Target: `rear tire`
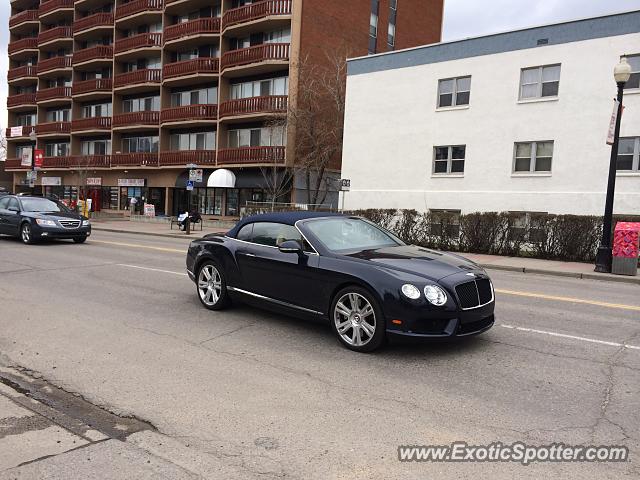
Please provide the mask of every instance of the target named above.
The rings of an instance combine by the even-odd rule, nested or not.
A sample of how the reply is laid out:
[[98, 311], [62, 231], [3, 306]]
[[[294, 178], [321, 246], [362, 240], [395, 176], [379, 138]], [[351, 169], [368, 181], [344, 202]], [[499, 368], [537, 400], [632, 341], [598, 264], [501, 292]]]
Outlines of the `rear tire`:
[[371, 352], [381, 347], [386, 339], [386, 322], [376, 299], [365, 289], [354, 285], [345, 288], [338, 292], [334, 298], [330, 312], [330, 321], [332, 329], [342, 345], [351, 350], [359, 352]]
[[87, 237], [85, 236], [81, 237], [79, 237], [73, 238], [74, 243], [79, 244], [85, 243], [87, 239]]
[[30, 244], [28, 245], [35, 243], [34, 239], [33, 238], [33, 232], [30, 223], [26, 222], [24, 222], [20, 228], [20, 237], [21, 241], [25, 244]]
[[221, 310], [228, 306], [230, 302], [225, 274], [219, 263], [213, 260], [207, 260], [200, 266], [196, 276], [196, 287], [199, 299], [203, 306], [210, 310]]

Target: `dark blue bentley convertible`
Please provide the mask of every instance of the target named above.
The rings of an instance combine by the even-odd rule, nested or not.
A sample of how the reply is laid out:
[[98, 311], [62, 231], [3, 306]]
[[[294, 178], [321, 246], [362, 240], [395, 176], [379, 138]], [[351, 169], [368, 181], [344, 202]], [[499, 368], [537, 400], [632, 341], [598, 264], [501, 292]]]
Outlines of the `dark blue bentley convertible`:
[[218, 310], [228, 306], [233, 298], [291, 314], [328, 320], [339, 341], [348, 348], [362, 352], [371, 351], [381, 346], [390, 334], [418, 337], [459, 337], [481, 333], [491, 328], [494, 322], [494, 290], [490, 279], [480, 266], [463, 257], [406, 244], [389, 232], [363, 218], [326, 213], [294, 212], [253, 216], [241, 220], [228, 234], [210, 235], [191, 243], [187, 257], [187, 273], [195, 283], [200, 301], [207, 309]]

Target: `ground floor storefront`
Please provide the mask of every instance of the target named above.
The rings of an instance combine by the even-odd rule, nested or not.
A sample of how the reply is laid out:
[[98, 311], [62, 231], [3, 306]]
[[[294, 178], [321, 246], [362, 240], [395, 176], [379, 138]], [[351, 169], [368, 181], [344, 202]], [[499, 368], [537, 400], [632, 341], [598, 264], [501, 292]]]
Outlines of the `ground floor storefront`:
[[206, 217], [217, 218], [238, 218], [246, 206], [271, 201], [271, 194], [268, 185], [259, 169], [246, 169], [233, 170], [233, 182], [221, 185], [210, 182], [214, 169], [203, 169], [202, 181], [189, 182], [189, 170], [182, 169], [99, 170], [88, 172], [54, 171], [40, 172], [34, 188], [30, 188], [24, 172], [14, 174], [14, 191], [28, 193], [32, 191], [37, 194], [56, 197], [73, 208], [79, 200], [90, 200], [92, 212], [109, 212], [138, 215], [151, 214], [158, 216], [173, 216], [181, 213], [195, 211]]

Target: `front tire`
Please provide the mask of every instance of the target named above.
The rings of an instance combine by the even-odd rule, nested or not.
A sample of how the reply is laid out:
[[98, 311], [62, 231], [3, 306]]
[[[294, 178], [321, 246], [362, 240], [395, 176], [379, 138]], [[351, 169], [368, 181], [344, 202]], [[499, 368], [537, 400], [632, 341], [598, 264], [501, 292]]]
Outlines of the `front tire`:
[[34, 243], [32, 227], [31, 226], [28, 222], [24, 222], [26, 223], [23, 223], [20, 229], [20, 237], [21, 241], [25, 244], [32, 244]]
[[229, 295], [227, 289], [226, 277], [222, 268], [216, 261], [208, 260], [200, 266], [196, 279], [196, 286], [199, 298], [203, 306], [210, 310], [220, 310], [229, 305]]
[[359, 352], [371, 352], [382, 346], [386, 338], [386, 323], [378, 303], [368, 291], [358, 286], [350, 286], [337, 293], [332, 303], [330, 315], [332, 329], [344, 347]]

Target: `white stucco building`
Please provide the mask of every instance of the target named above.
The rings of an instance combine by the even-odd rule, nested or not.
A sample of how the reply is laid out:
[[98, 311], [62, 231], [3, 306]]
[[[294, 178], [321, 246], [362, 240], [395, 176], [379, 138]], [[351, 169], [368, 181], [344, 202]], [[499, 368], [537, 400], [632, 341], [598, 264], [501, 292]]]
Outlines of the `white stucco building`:
[[604, 208], [610, 153], [606, 140], [616, 89], [612, 68], [626, 55], [634, 73], [626, 87], [615, 200], [615, 213], [640, 215], [640, 11], [636, 11], [539, 27], [353, 59], [348, 62], [347, 97], [342, 177], [351, 179], [351, 191], [345, 195], [346, 209], [379, 208], [412, 208], [422, 210], [545, 212], [602, 215]]

